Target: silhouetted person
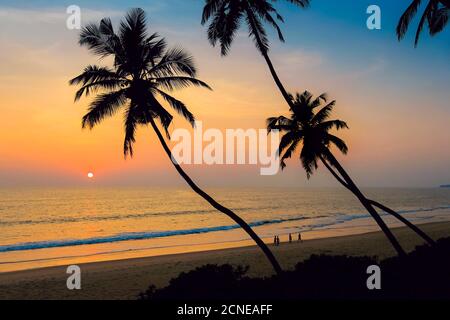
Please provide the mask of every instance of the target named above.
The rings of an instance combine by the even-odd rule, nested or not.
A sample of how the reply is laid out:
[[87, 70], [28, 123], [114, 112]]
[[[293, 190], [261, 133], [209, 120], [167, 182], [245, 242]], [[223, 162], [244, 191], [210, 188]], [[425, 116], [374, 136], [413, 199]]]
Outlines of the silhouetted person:
[[301, 233], [299, 233], [298, 236], [298, 240], [299, 242], [303, 242]]
[[292, 243], [293, 237], [292, 239], [292, 235], [293, 234], [289, 233], [289, 243]]
[[274, 244], [276, 247], [277, 243], [277, 236], [274, 236]]

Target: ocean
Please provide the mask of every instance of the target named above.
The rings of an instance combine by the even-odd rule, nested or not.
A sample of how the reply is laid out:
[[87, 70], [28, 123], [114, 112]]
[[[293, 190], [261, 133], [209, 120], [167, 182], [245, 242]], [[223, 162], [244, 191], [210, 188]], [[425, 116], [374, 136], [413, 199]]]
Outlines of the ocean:
[[[25, 188], [21, 189], [0, 189], [0, 272], [5, 272], [51, 266], [160, 255], [229, 248], [253, 244], [247, 235], [229, 218], [212, 208], [188, 188], [102, 188], [54, 189]], [[207, 191], [220, 202], [244, 218], [265, 241], [270, 242], [276, 234], [285, 242], [289, 233], [296, 234], [300, 232], [304, 239], [346, 235], [379, 230], [377, 226], [351, 194], [344, 189], [246, 188], [214, 188]], [[399, 212], [415, 223], [450, 221], [450, 188], [412, 189], [374, 189], [363, 190], [367, 195]], [[391, 227], [401, 225], [389, 217], [384, 217]]]

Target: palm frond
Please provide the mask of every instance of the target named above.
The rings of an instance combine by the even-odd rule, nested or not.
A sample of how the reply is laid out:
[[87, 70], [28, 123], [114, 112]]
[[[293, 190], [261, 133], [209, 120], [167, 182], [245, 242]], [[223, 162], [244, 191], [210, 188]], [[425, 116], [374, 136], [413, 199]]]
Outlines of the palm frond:
[[202, 81], [195, 78], [178, 76], [173, 76], [171, 77], [162, 77], [151, 79], [151, 81], [164, 88], [171, 91], [175, 89], [179, 89], [186, 88], [192, 86], [196, 86], [206, 88], [210, 90], [212, 90], [209, 86], [209, 85]]
[[178, 75], [186, 75], [190, 77], [195, 77], [197, 72], [194, 61], [192, 56], [190, 55], [180, 47], [176, 47], [168, 50], [163, 56], [157, 64], [148, 70], [148, 74], [153, 77], [160, 77]]
[[328, 98], [328, 97], [327, 93], [323, 93], [315, 99], [314, 100], [314, 101], [310, 103], [312, 109], [314, 109], [318, 107], [323, 103], [321, 102], [327, 102]]
[[87, 127], [91, 129], [97, 124], [107, 117], [115, 114], [120, 107], [126, 103], [126, 89], [117, 91], [98, 95], [96, 99], [91, 103], [88, 109], [88, 113], [83, 117], [82, 122], [82, 127], [85, 128]]
[[242, 15], [242, 11], [240, 6], [238, 2], [231, 2], [223, 1], [220, 10], [217, 11], [209, 26], [208, 31], [208, 38], [212, 46], [215, 46], [218, 42], [220, 43], [221, 53], [222, 56], [226, 56], [229, 52], [229, 50], [239, 28]]
[[206, 0], [206, 2], [203, 10], [201, 24], [204, 25], [211, 17], [212, 16], [216, 14], [219, 9], [223, 4], [224, 1], [222, 0]]
[[83, 73], [69, 81], [69, 85], [86, 85], [97, 81], [108, 80], [119, 80], [124, 79], [111, 69], [94, 65], [89, 65], [84, 69]]
[[348, 152], [348, 147], [345, 142], [341, 139], [333, 135], [329, 134], [328, 133], [327, 138], [332, 144], [334, 144], [345, 156]]
[[314, 171], [318, 169], [318, 164], [317, 159], [318, 155], [314, 149], [314, 148], [309, 146], [305, 143], [300, 154], [300, 158], [302, 165], [306, 172], [307, 176], [309, 180], [314, 172]]
[[129, 82], [126, 80], [117, 80], [113, 79], [111, 80], [102, 80], [91, 83], [86, 85], [82, 87], [76, 92], [75, 97], [75, 102], [81, 99], [84, 94], [87, 97], [91, 94], [98, 92], [100, 90], [107, 90], [111, 91], [119, 89], [126, 85]]
[[430, 22], [431, 17], [433, 10], [434, 7], [435, 9], [436, 4], [434, 1], [430, 1], [425, 10], [421, 18], [416, 32], [415, 41], [415, 47], [417, 47], [419, 42], [421, 32], [422, 32], [424, 26], [426, 21]]
[[339, 120], [329, 120], [331, 121], [322, 122], [317, 124], [317, 127], [324, 131], [328, 132], [330, 130], [334, 128], [334, 129], [339, 130], [345, 129], [349, 129], [349, 128], [346, 122]]
[[267, 119], [266, 122], [266, 126], [269, 133], [274, 130], [287, 131], [293, 128], [293, 122], [289, 119], [283, 116], [279, 116], [281, 117], [272, 117]]
[[124, 144], [124, 155], [125, 157], [129, 156], [133, 158], [134, 152], [133, 146], [136, 141], [135, 137], [138, 121], [136, 114], [136, 110], [137, 106], [131, 104], [127, 110], [124, 116], [124, 129], [125, 133]]
[[285, 40], [283, 35], [281, 29], [271, 14], [275, 14], [279, 20], [283, 22], [284, 20], [282, 17], [270, 3], [266, 1], [258, 1], [260, 2], [256, 2], [252, 3], [252, 7], [262, 20], [266, 22], [270, 25], [277, 31], [280, 41], [284, 42]]
[[436, 11], [433, 15], [431, 24], [430, 25], [430, 35], [433, 36], [442, 31], [443, 31], [447, 24], [449, 19], [450, 8], [443, 7], [436, 10]]
[[91, 65], [84, 69], [83, 73], [69, 81], [69, 85], [79, 85], [83, 86], [76, 92], [75, 101], [78, 101], [85, 93], [87, 97], [91, 92], [95, 92], [99, 89], [104, 89], [115, 90], [128, 82], [126, 78], [122, 77], [115, 72], [108, 68]]
[[163, 107], [155, 97], [153, 94], [149, 94], [148, 97], [148, 106], [151, 111], [151, 115], [153, 118], [157, 118], [160, 122], [167, 136], [170, 140], [169, 127], [173, 120], [173, 116]]
[[167, 47], [167, 43], [165, 39], [160, 37], [158, 33], [153, 33], [144, 41], [143, 50], [143, 63], [146, 67], [146, 69], [154, 67], [158, 60], [165, 54]]
[[319, 124], [329, 118], [334, 107], [335, 107], [336, 101], [333, 101], [329, 103], [319, 111], [317, 112], [313, 118], [312, 117], [311, 123], [315, 125]]
[[117, 36], [114, 32], [110, 19], [105, 18], [101, 20], [99, 25], [91, 23], [82, 28], [79, 38], [79, 44], [86, 47], [95, 54], [103, 58], [110, 55], [120, 55], [121, 51], [122, 51], [119, 38]]
[[175, 110], [187, 120], [191, 125], [193, 128], [195, 125], [195, 118], [193, 114], [189, 111], [187, 107], [184, 103], [169, 95], [163, 91], [161, 90], [157, 90], [157, 91], [171, 107]]
[[413, 0], [400, 19], [396, 29], [397, 33], [398, 40], [399, 40], [403, 39], [405, 35], [408, 30], [410, 23], [412, 19], [416, 14], [421, 4], [422, 0]]
[[[294, 153], [300, 142], [300, 140], [293, 140], [292, 142], [284, 153], [281, 157], [280, 162], [280, 166], [283, 171], [286, 168], [287, 164], [286, 165], [286, 160], [290, 159], [293, 153]], [[281, 152], [280, 153], [281, 155]]]
[[310, 3], [310, 0], [285, 0], [287, 1], [298, 6], [302, 8], [306, 8], [309, 7]]
[[144, 11], [140, 8], [136, 8], [129, 10], [125, 17], [125, 19], [120, 22], [119, 34], [122, 42], [124, 45], [128, 45], [130, 50], [132, 45], [141, 44], [144, 42], [147, 37], [146, 26], [146, 15]]

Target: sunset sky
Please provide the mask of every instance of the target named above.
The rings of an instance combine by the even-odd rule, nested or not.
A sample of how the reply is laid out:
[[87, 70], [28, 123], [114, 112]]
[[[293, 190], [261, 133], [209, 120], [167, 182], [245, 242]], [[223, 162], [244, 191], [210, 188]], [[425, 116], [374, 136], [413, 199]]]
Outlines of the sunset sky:
[[[203, 0], [86, 1], [2, 0], [0, 4], [0, 186], [84, 186], [93, 184], [111, 186], [182, 185], [180, 180], [149, 127], [140, 129], [133, 159], [125, 160], [122, 153], [123, 133], [121, 116], [107, 121], [92, 131], [81, 130], [81, 120], [89, 100], [73, 103], [75, 88], [68, 85], [68, 80], [79, 74], [87, 64], [103, 63], [76, 44], [79, 31], [66, 29], [66, 7], [75, 3], [82, 8], [82, 23], [96, 22], [107, 15], [116, 22], [132, 7], [142, 7], [149, 14], [149, 32], [158, 32], [172, 45], [181, 45], [195, 57], [200, 77], [215, 90], [191, 89], [175, 92], [174, 96], [184, 101], [206, 128], [263, 128], [267, 117], [285, 113], [287, 108], [270, 76], [266, 65], [243, 28], [228, 57], [222, 59], [217, 48], [212, 48], [200, 23]], [[285, 19], [283, 27], [287, 43], [281, 44], [271, 32], [272, 45], [270, 54], [282, 80], [291, 92], [308, 90], [316, 94], [326, 92], [337, 101], [335, 117], [349, 122], [350, 130], [340, 133], [350, 147], [349, 156], [340, 158], [349, 171], [362, 186], [398, 186], [429, 187], [450, 183], [450, 28], [432, 39], [424, 32], [418, 48], [413, 48], [413, 36], [417, 23], [416, 18], [406, 39], [399, 43], [395, 34], [396, 23], [410, 1], [374, 0], [348, 0], [342, 1], [312, 0], [312, 6], [304, 11], [280, 0], [277, 6]], [[186, 169], [204, 186], [336, 186], [333, 178], [323, 168], [309, 182], [298, 161], [292, 161], [285, 172], [274, 177], [259, 177], [259, 166], [190, 166]], [[376, 3], [382, 8], [382, 30], [369, 31], [366, 27], [366, 7]], [[176, 120], [172, 127], [187, 126], [182, 120]], [[88, 181], [86, 174], [93, 171], [96, 179]]]

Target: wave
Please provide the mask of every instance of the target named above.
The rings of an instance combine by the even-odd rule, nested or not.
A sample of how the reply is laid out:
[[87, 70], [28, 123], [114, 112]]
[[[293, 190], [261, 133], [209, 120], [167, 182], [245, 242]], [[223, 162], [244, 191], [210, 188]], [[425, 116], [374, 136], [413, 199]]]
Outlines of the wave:
[[[123, 233], [110, 236], [89, 238], [85, 239], [52, 240], [48, 241], [22, 243], [0, 246], [0, 252], [22, 251], [75, 246], [99, 244], [138, 240], [146, 240], [150, 239], [177, 236], [200, 234], [239, 229], [240, 225], [227, 225], [223, 226], [218, 226], [168, 231], [156, 231], [128, 233]], [[266, 220], [262, 220], [249, 223], [250, 227], [258, 227], [266, 225], [280, 224], [288, 222], [292, 222], [304, 220], [316, 220], [315, 224], [303, 226], [301, 231], [312, 230], [326, 227], [348, 222], [353, 220], [371, 217], [367, 214], [339, 214], [334, 216], [321, 216], [311, 217], [299, 216], [295, 217]], [[450, 206], [442, 206], [438, 207], [398, 211], [398, 213], [405, 214], [436, 211], [437, 210], [450, 209]], [[318, 219], [332, 219], [328, 222], [319, 222]]]
[[[64, 217], [43, 219], [35, 220], [31, 219], [27, 220], [22, 220], [0, 221], [0, 226], [34, 225], [43, 224], [57, 224], [66, 223], [89, 222], [108, 221], [132, 219], [140, 219], [152, 217], [165, 216], [192, 215], [192, 214], [201, 215], [217, 212], [215, 209], [205, 209], [203, 210], [186, 210], [172, 211], [150, 212], [126, 214], [104, 215], [87, 215], [76, 217]], [[269, 209], [274, 210], [282, 207], [280, 206], [277, 207], [272, 206], [268, 207], [246, 207], [230, 208], [234, 211], [256, 211]]]
[[[232, 230], [241, 228], [239, 225], [228, 225], [226, 226], [219, 226], [169, 231], [147, 232], [123, 233], [115, 235], [102, 237], [98, 237], [83, 239], [59, 240], [51, 241], [33, 242], [1, 246], [0, 247], [0, 252], [6, 252], [32, 250], [52, 248], [74, 246], [88, 245], [137, 240], [143, 240], [166, 237], [198, 234]], [[295, 218], [264, 220], [249, 223], [250, 227], [258, 227], [271, 224], [279, 224], [291, 221], [298, 221], [306, 219], [305, 217], [297, 217]]]
[[[121, 253], [142, 251], [160, 249], [168, 248], [181, 247], [186, 246], [186, 244], [172, 244], [174, 245], [156, 246], [137, 248], [133, 248], [114, 250], [84, 254], [49, 257], [41, 258], [30, 259], [9, 261], [4, 261], [0, 262], [0, 265], [13, 264], [33, 262], [46, 261], [66, 259], [79, 258], [106, 255]], [[211, 242], [207, 244], [213, 244], [235, 243], [244, 241], [247, 239], [237, 239], [239, 240], [221, 241]], [[189, 246], [199, 246], [204, 245], [204, 243], [190, 243]]]

